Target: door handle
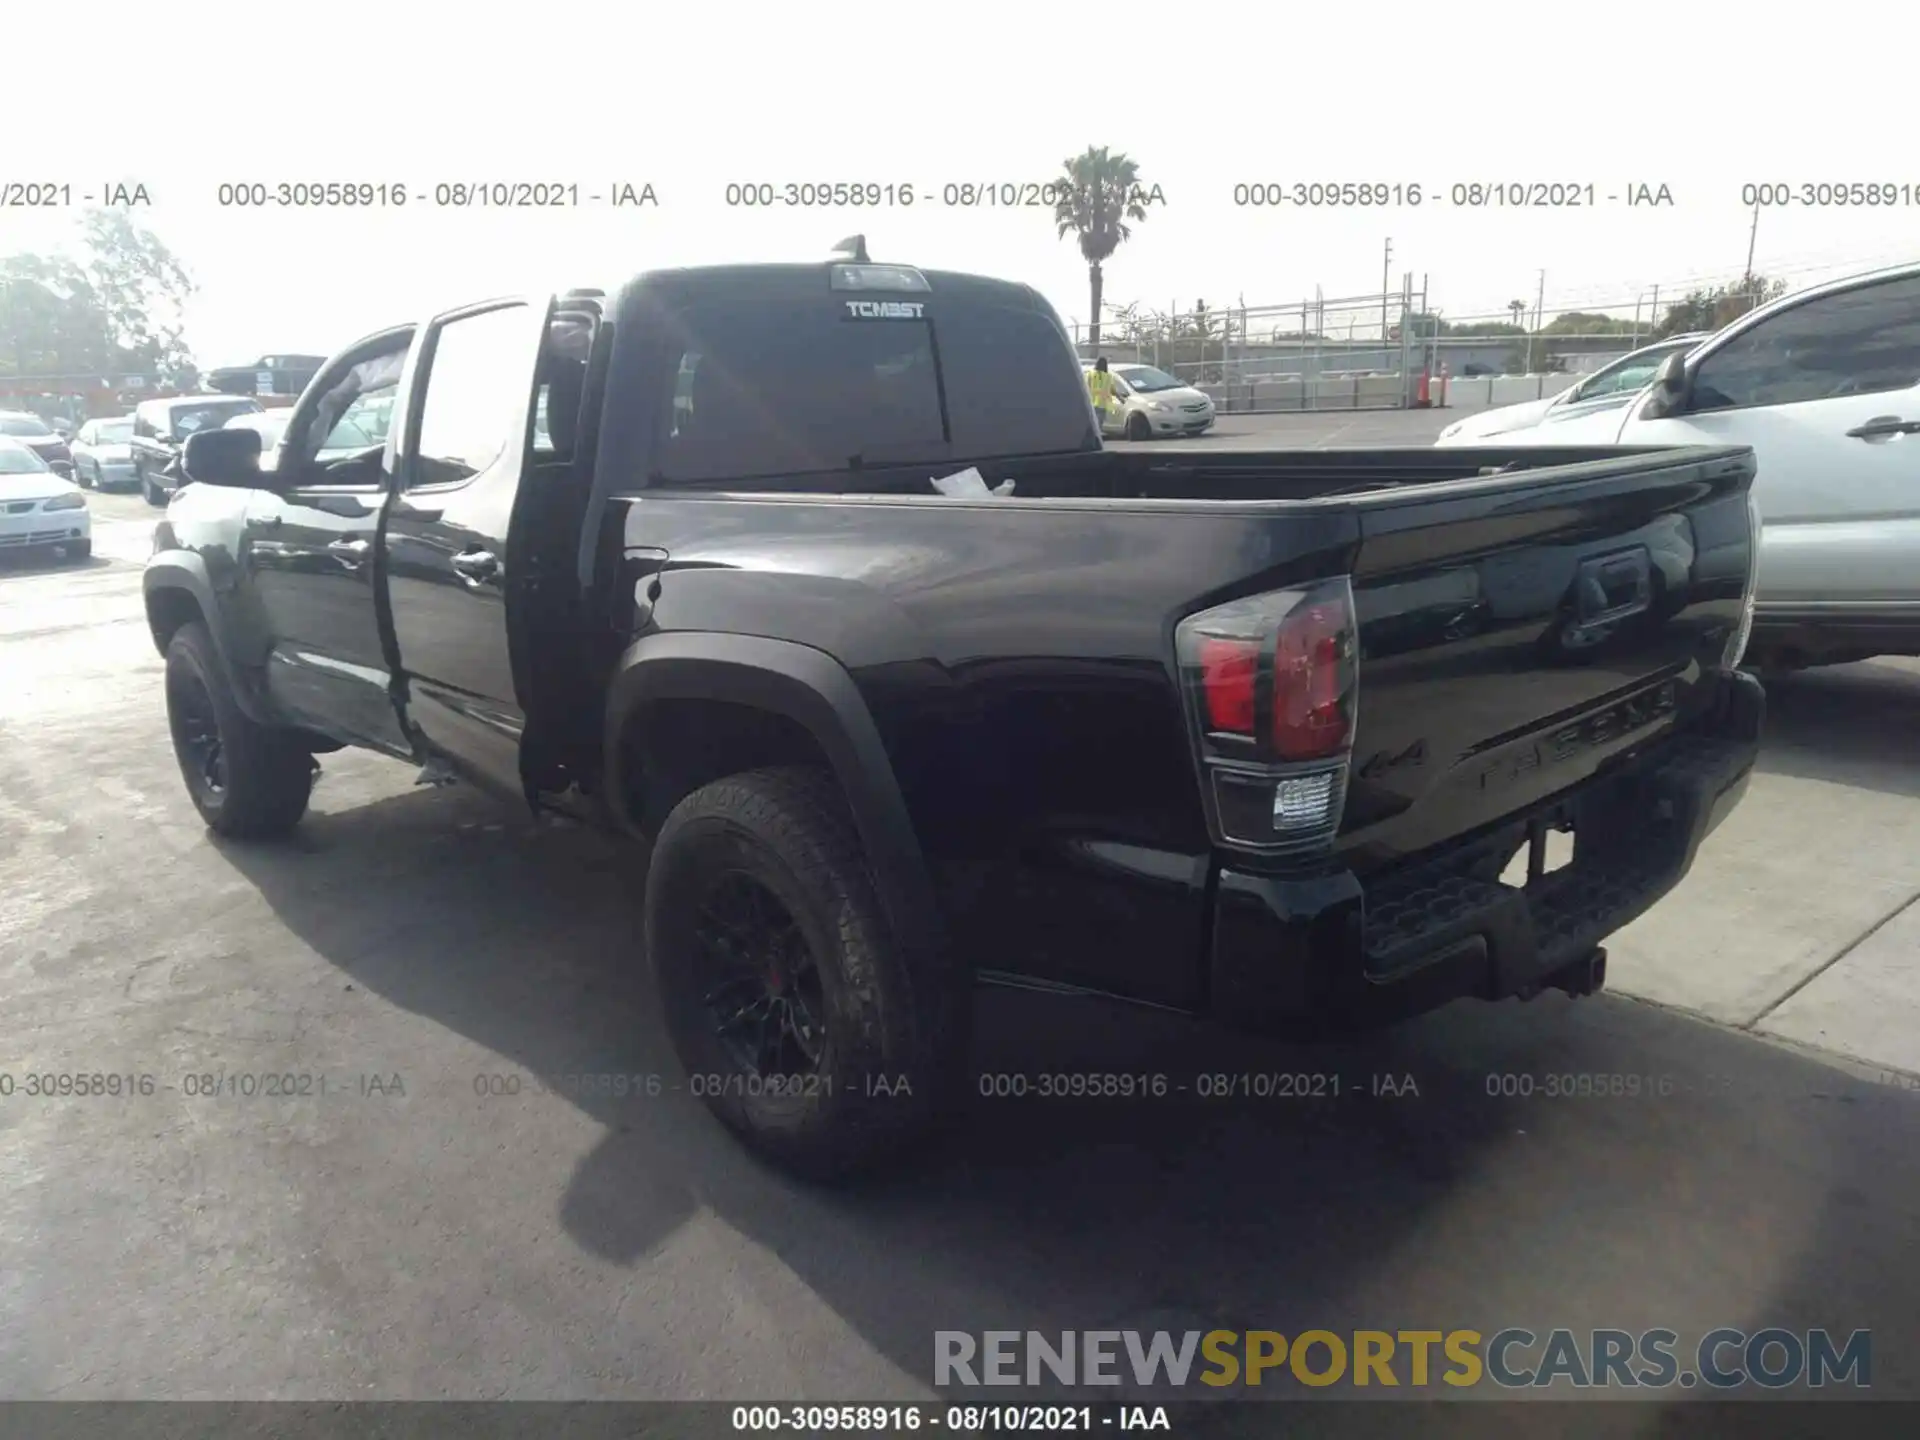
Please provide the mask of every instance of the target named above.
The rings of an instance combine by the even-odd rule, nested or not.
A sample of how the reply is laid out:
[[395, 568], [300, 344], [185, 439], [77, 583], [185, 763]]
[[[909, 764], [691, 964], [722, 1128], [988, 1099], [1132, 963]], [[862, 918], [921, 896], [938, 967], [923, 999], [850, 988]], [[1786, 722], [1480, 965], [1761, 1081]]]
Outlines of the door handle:
[[494, 581], [498, 577], [499, 565], [497, 557], [490, 552], [478, 550], [460, 552], [453, 556], [449, 563], [454, 572], [470, 584], [476, 585]]
[[346, 570], [358, 570], [372, 546], [370, 542], [362, 539], [332, 541], [325, 548]]
[[1910, 434], [1920, 434], [1920, 422], [1908, 422], [1897, 416], [1874, 417], [1845, 433], [1848, 437], [1870, 440]]

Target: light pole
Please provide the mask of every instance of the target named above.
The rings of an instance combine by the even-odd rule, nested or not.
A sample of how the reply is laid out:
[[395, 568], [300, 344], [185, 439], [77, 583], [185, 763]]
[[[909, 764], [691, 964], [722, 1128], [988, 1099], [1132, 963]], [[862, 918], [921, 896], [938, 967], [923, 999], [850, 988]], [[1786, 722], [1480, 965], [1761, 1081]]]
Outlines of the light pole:
[[1392, 242], [1390, 236], [1385, 242], [1383, 261], [1382, 300], [1382, 329], [1381, 342], [1383, 357], [1388, 341], [1388, 329], [1390, 273], [1392, 257]]
[[1760, 207], [1756, 198], [1750, 227], [1749, 246], [1742, 287], [1742, 299], [1746, 308], [1751, 309], [1758, 303], [1753, 270], [1757, 237], [1757, 226]]

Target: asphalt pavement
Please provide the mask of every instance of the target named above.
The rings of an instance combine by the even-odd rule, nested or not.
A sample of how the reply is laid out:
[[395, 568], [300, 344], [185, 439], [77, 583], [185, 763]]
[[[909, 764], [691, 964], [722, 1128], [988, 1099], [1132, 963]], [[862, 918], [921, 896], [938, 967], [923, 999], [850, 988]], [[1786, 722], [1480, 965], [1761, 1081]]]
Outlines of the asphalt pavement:
[[[636, 916], [643, 858], [598, 835], [519, 814], [371, 755], [327, 756], [311, 816], [288, 843], [247, 846], [211, 840], [186, 802], [166, 737], [159, 667], [141, 612], [138, 567], [155, 514], [134, 496], [98, 498], [91, 563], [0, 566], [0, 1176], [0, 1398], [912, 1398], [929, 1396], [937, 1329], [1673, 1328], [1871, 1329], [1876, 1397], [1920, 1398], [1920, 1244], [1920, 1056], [1903, 1065], [1911, 883], [1920, 825], [1910, 746], [1920, 680], [1903, 666], [1857, 666], [1787, 683], [1754, 789], [1685, 885], [1623, 938], [1616, 968], [1636, 995], [1462, 1006], [1346, 1047], [1281, 1047], [1090, 1002], [983, 993], [977, 1073], [1166, 1076], [1167, 1095], [1137, 1101], [986, 1098], [925, 1164], [853, 1192], [801, 1187], [746, 1158], [685, 1091], [647, 994]], [[1316, 415], [1257, 424], [1232, 416], [1204, 444], [1421, 443], [1408, 415]], [[1315, 1100], [1257, 1096], [1205, 1098], [1221, 1076], [1319, 1075]], [[124, 1076], [119, 1093], [27, 1099], [26, 1076]], [[1872, 1010], [1892, 1053], [1855, 1040], [1848, 1008]], [[1559, 1076], [1602, 1077], [1553, 1097]]]

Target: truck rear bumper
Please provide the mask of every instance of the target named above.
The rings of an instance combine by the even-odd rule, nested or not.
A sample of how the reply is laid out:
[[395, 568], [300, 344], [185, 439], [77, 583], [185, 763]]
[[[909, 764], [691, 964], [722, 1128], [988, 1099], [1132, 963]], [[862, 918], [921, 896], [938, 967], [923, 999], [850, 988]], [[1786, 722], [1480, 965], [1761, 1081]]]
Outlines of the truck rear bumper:
[[[1605, 938], [1643, 913], [1684, 878], [1700, 845], [1744, 795], [1758, 749], [1765, 693], [1751, 675], [1730, 676], [1711, 719], [1492, 829], [1362, 881], [1349, 872], [1283, 877], [1227, 869], [1220, 872], [1210, 951], [1210, 1008], [1220, 1019], [1264, 1029], [1308, 1033], [1323, 1027], [1391, 1022], [1460, 998], [1526, 997], [1583, 969]], [[1542, 847], [1547, 830], [1572, 828], [1574, 860], [1521, 886], [1501, 883], [1500, 875], [1520, 846]]]

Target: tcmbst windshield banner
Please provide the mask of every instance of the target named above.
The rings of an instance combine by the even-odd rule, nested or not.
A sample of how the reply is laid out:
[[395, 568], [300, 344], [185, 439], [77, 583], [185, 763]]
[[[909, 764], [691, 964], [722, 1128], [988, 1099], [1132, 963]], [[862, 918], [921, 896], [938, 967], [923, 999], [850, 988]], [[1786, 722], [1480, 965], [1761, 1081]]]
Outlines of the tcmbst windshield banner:
[[850, 319], [910, 319], [917, 320], [923, 318], [924, 302], [872, 301], [849, 300], [844, 302]]

